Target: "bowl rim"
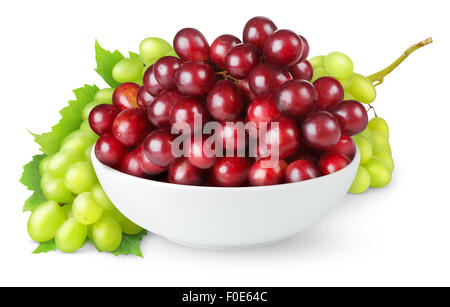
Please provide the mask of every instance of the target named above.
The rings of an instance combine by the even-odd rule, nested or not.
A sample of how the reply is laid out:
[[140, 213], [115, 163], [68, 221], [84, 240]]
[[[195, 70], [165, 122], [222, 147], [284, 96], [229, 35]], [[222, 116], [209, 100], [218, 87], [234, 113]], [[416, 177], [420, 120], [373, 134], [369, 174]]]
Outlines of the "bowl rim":
[[158, 187], [181, 189], [187, 190], [210, 191], [259, 191], [279, 189], [283, 187], [291, 187], [294, 185], [298, 185], [307, 184], [313, 182], [318, 182], [327, 180], [329, 178], [338, 176], [345, 170], [357, 163], [359, 167], [360, 157], [360, 150], [356, 147], [355, 155], [352, 161], [348, 165], [336, 172], [323, 176], [317, 177], [315, 178], [297, 182], [277, 184], [276, 185], [258, 186], [234, 187], [225, 187], [203, 186], [186, 185], [157, 181], [145, 178], [137, 177], [120, 171], [100, 162], [95, 155], [95, 147], [93, 147], [91, 153], [91, 159], [96, 172], [96, 165], [105, 169], [109, 172], [124, 176], [131, 177], [128, 179], [138, 182], [144, 182], [150, 185]]

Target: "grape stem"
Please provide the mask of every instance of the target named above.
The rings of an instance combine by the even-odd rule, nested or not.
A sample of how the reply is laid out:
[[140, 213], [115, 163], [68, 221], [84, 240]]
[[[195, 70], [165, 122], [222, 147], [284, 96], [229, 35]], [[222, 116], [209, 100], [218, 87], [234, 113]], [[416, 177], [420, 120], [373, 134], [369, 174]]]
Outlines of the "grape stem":
[[374, 107], [370, 104], [369, 105], [369, 109], [368, 107], [367, 112], [368, 114], [370, 110], [372, 110], [374, 114], [375, 117], [379, 117], [378, 116]]
[[216, 73], [216, 74], [221, 75], [222, 75], [223, 78], [226, 79], [233, 81], [236, 84], [240, 83], [239, 82], [239, 80], [229, 75], [227, 71], [221, 71]]
[[433, 41], [431, 37], [424, 40], [413, 45], [404, 51], [402, 55], [398, 58], [390, 65], [384, 69], [367, 77], [373, 84], [374, 82], [374, 86], [377, 86], [383, 83], [385, 77], [391, 72], [401, 63], [411, 54], [418, 49], [422, 47], [432, 43]]

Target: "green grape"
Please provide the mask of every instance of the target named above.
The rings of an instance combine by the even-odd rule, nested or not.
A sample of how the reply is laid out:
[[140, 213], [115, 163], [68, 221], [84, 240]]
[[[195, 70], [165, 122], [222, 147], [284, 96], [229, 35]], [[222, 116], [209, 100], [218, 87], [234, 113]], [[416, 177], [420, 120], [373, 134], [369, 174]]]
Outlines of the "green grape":
[[383, 118], [379, 117], [375, 117], [370, 120], [368, 124], [368, 128], [372, 131], [376, 131], [380, 133], [387, 139], [389, 139], [389, 129], [387, 123]]
[[136, 81], [142, 76], [142, 72], [145, 65], [138, 59], [132, 58], [128, 58], [122, 60], [115, 64], [112, 70], [112, 75], [115, 80], [121, 83], [132, 82]]
[[349, 100], [355, 100], [355, 98], [348, 92], [344, 91], [344, 99], [343, 99], [344, 101]]
[[99, 220], [102, 215], [103, 210], [100, 206], [96, 204], [92, 197], [90, 192], [84, 192], [77, 196], [74, 201], [72, 206], [72, 210], [73, 214], [77, 221], [85, 225], [93, 224]]
[[87, 161], [91, 163], [92, 163], [91, 156], [92, 150], [94, 146], [95, 145], [92, 145], [88, 147], [85, 152], [84, 156], [86, 160]]
[[[348, 92], [349, 89], [351, 84], [351, 76], [349, 77], [341, 78], [337, 78], [338, 80], [341, 84], [345, 91]], [[349, 92], [348, 94], [350, 94]]]
[[333, 77], [340, 78], [344, 78], [348, 77], [352, 74], [353, 70], [353, 63], [351, 59], [346, 55], [340, 52], [333, 52], [324, 57], [324, 67]]
[[87, 237], [92, 240], [93, 240], [93, 236], [92, 231], [93, 233], [93, 226], [96, 224], [90, 224], [92, 225], [87, 225]]
[[139, 48], [140, 56], [143, 62], [147, 64], [153, 60], [158, 59], [163, 56], [169, 52], [173, 49], [171, 45], [163, 39], [155, 37], [150, 37], [143, 40], [140, 44]]
[[79, 161], [83, 160], [84, 157], [79, 154], [78, 152], [74, 151], [65, 150], [61, 150], [53, 156], [49, 162], [48, 167], [49, 172], [53, 177], [58, 178], [63, 178], [70, 166]]
[[69, 150], [76, 151], [82, 154], [85, 152], [86, 148], [94, 144], [98, 138], [87, 132], [79, 130], [73, 132], [66, 137], [63, 141], [61, 145], [61, 150], [67, 149]]
[[371, 134], [373, 142], [373, 151], [376, 152], [382, 151], [386, 151], [390, 154], [392, 154], [389, 142], [382, 134], [376, 131], [371, 131]]
[[351, 78], [351, 84], [348, 90], [357, 101], [368, 104], [374, 101], [376, 97], [376, 90], [371, 81], [367, 78], [361, 75], [354, 73]]
[[120, 223], [121, 228], [123, 233], [129, 234], [132, 235], [136, 234], [143, 230], [143, 228], [137, 225], [128, 219], [126, 219]]
[[114, 206], [108, 197], [99, 183], [97, 183], [92, 187], [91, 192], [90, 190], [93, 199], [96, 203], [97, 204], [105, 210], [111, 210], [116, 208]]
[[318, 68], [324, 68], [324, 60], [325, 56], [316, 56], [308, 60], [312, 66], [314, 70]]
[[93, 101], [89, 103], [85, 105], [85, 106], [82, 110], [82, 119], [83, 121], [88, 120], [89, 116], [90, 113], [93, 108], [102, 103], [98, 101]]
[[394, 169], [394, 162], [391, 155], [388, 152], [384, 151], [377, 151], [372, 155], [379, 158], [385, 162], [386, 166], [391, 173]]
[[54, 178], [50, 176], [46, 176], [41, 179], [41, 187], [43, 191], [44, 196], [48, 199], [60, 203], [65, 203], [69, 202], [73, 200], [73, 194], [67, 188], [64, 183], [64, 180], [60, 178]]
[[80, 194], [89, 191], [97, 182], [97, 178], [94, 170], [92, 166], [89, 162], [81, 161], [83, 162], [78, 162], [74, 164], [68, 169], [64, 179], [64, 183], [69, 190], [76, 194]]
[[72, 204], [67, 204], [62, 207], [64, 210], [66, 214], [66, 218], [69, 218], [73, 216], [72, 211]]
[[362, 166], [359, 166], [354, 180], [349, 190], [349, 193], [356, 194], [362, 193], [368, 189], [370, 185], [370, 175], [366, 169]]
[[97, 92], [94, 97], [94, 101], [97, 101], [103, 104], [112, 104], [112, 99], [114, 91], [114, 89], [112, 88], [104, 88], [106, 89], [102, 89]]
[[354, 141], [360, 152], [361, 157], [360, 164], [364, 164], [368, 162], [371, 158], [372, 156], [372, 152], [373, 148], [371, 143], [365, 138], [359, 135], [354, 135], [356, 136], [353, 136]]
[[165, 56], [171, 56], [179, 58], [179, 57], [176, 53], [174, 49], [172, 49], [172, 50], [168, 52]]
[[43, 203], [34, 209], [28, 221], [27, 227], [28, 233], [33, 240], [39, 242], [46, 242], [54, 238], [56, 233], [58, 229], [61, 225], [66, 219], [66, 214], [63, 208], [58, 205], [55, 201], [48, 201]]
[[126, 219], [126, 218], [118, 209], [114, 207], [115, 208], [104, 210], [103, 215], [104, 217], [108, 217], [114, 220], [119, 223], [120, 223]]
[[60, 250], [66, 253], [70, 253], [74, 252], [78, 249], [83, 246], [86, 240], [87, 234], [87, 226], [80, 223], [74, 218], [70, 218], [63, 223], [60, 227], [56, 233], [55, 237], [56, 247]]
[[312, 82], [313, 82], [322, 77], [329, 76], [331, 75], [323, 68], [318, 68], [313, 71], [313, 77], [311, 81]]
[[374, 155], [371, 160], [364, 165], [364, 166], [370, 175], [370, 186], [376, 188], [381, 188], [387, 185], [390, 181], [392, 177], [392, 173], [389, 170], [384, 161]]
[[51, 158], [51, 156], [47, 156], [43, 158], [39, 164], [39, 173], [42, 175], [48, 172], [48, 165]]
[[122, 240], [122, 230], [120, 226], [117, 222], [112, 219], [107, 217], [104, 217], [98, 221], [93, 227], [92, 232], [93, 240], [96, 246], [99, 250], [108, 252], [112, 252], [118, 248]]
[[85, 121], [84, 120], [80, 126], [80, 131], [82, 131], [86, 132], [90, 134], [94, 137], [95, 137], [96, 139], [97, 135], [91, 128], [89, 124], [89, 122], [90, 121], [86, 120]]
[[360, 134], [357, 135], [365, 137], [367, 139], [372, 143], [372, 135], [370, 130], [367, 126]]

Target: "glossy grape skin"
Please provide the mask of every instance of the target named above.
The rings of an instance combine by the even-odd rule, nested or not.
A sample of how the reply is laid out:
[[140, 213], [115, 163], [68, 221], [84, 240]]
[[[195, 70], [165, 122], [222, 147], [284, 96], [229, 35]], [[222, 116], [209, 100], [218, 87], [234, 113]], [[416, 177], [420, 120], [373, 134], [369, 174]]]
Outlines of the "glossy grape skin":
[[46, 199], [58, 202], [64, 203], [73, 200], [73, 194], [67, 188], [64, 183], [64, 180], [60, 178], [53, 178], [48, 175], [41, 178], [41, 186], [44, 195]]
[[77, 221], [85, 225], [89, 225], [93, 224], [99, 220], [103, 212], [103, 208], [96, 204], [91, 195], [90, 192], [83, 192], [76, 197], [73, 203], [72, 207], [72, 211], [74, 216]]
[[79, 161], [83, 159], [83, 156], [79, 152], [65, 149], [67, 150], [61, 150], [51, 157], [51, 158], [48, 162], [47, 168], [48, 171], [53, 177], [58, 178], [64, 177], [65, 174], [70, 166]]
[[150, 128], [147, 113], [143, 110], [139, 108], [133, 108], [124, 110], [118, 114], [114, 121], [112, 129], [113, 134], [120, 142], [126, 146], [135, 146], [141, 143], [148, 133]]
[[324, 156], [319, 160], [318, 167], [322, 175], [327, 175], [338, 171], [347, 166], [351, 161], [346, 157], [342, 155], [338, 154], [328, 154]]
[[227, 187], [236, 187], [244, 185], [247, 180], [251, 165], [250, 161], [248, 159], [240, 157], [223, 157], [217, 161], [212, 170], [212, 175], [216, 184], [220, 186]]
[[307, 113], [315, 106], [318, 98], [316, 90], [314, 86], [309, 82], [305, 80], [292, 80], [281, 85], [276, 94], [275, 99], [276, 105], [278, 109], [284, 115], [299, 118], [303, 117]]
[[177, 33], [174, 38], [173, 42], [173, 46], [176, 53], [183, 61], [204, 61], [209, 59], [210, 49], [209, 45], [206, 39], [201, 32], [196, 29], [192, 28], [184, 28]]
[[299, 36], [303, 43], [303, 52], [301, 57], [299, 61], [304, 61], [308, 58], [310, 50], [310, 47], [308, 42], [304, 36], [300, 35]]
[[234, 153], [239, 152], [244, 152], [246, 148], [247, 144], [246, 139], [246, 134], [240, 132], [238, 128], [233, 124], [235, 123], [230, 124], [226, 123], [221, 123], [221, 129], [217, 132], [217, 136], [218, 140], [222, 140], [222, 144], [223, 148], [226, 152], [230, 152]]
[[155, 100], [155, 97], [146, 91], [144, 87], [142, 86], [139, 90], [137, 96], [137, 102], [140, 108], [146, 110], [147, 110], [149, 105]]
[[[263, 131], [260, 134], [258, 153], [261, 158], [272, 156], [272, 151], [278, 149], [278, 154], [277, 158], [284, 159], [294, 154], [300, 146], [302, 140], [297, 125], [292, 119], [281, 116], [270, 124], [269, 123], [267, 131]], [[277, 126], [273, 123], [278, 123], [278, 128]]]
[[[197, 100], [193, 98], [185, 98], [178, 101], [172, 108], [170, 114], [170, 122], [172, 126], [177, 125], [183, 124], [187, 124], [190, 128], [190, 132], [192, 133], [197, 130], [197, 131], [203, 129], [203, 125], [208, 121], [209, 115], [205, 107]], [[197, 116], [200, 120], [200, 126], [196, 127], [195, 124], [195, 119]], [[184, 133], [188, 133], [188, 131], [183, 131]], [[178, 127], [183, 127], [182, 125]]]
[[96, 134], [101, 135], [111, 132], [114, 120], [119, 113], [117, 109], [113, 106], [108, 104], [100, 104], [92, 109], [89, 116], [89, 124], [91, 128]]
[[73, 217], [65, 221], [60, 227], [56, 233], [55, 239], [56, 247], [60, 250], [66, 253], [70, 253], [74, 252], [78, 249], [83, 246], [86, 240], [87, 234], [87, 226], [80, 223]]
[[354, 141], [359, 150], [361, 158], [360, 159], [360, 164], [363, 165], [368, 162], [372, 158], [373, 152], [373, 144], [366, 138], [360, 135], [356, 135], [352, 137]]
[[144, 173], [151, 176], [155, 176], [163, 173], [167, 171], [169, 169], [166, 167], [161, 167], [151, 162], [145, 154], [144, 150], [144, 146], [142, 143], [142, 145], [138, 147], [136, 155], [140, 168]]
[[201, 96], [207, 94], [211, 89], [214, 85], [215, 79], [215, 73], [212, 67], [208, 63], [201, 61], [192, 61], [183, 63], [177, 71], [175, 76], [176, 84], [178, 90], [181, 94], [189, 96]]
[[100, 103], [111, 104], [112, 104], [112, 100], [113, 94], [115, 89], [111, 88], [106, 88], [99, 90], [94, 96], [94, 101], [96, 101]]
[[302, 129], [303, 135], [308, 145], [314, 148], [319, 149], [325, 150], [334, 146], [339, 140], [341, 136], [341, 133], [338, 121], [331, 113], [324, 111], [317, 111], [319, 112], [310, 113], [305, 120], [302, 125]]
[[261, 58], [259, 54], [257, 49], [253, 46], [249, 44], [244, 44], [237, 45], [230, 50], [226, 56], [225, 60], [226, 62], [226, 68], [229, 74], [233, 77], [240, 79], [244, 79], [249, 75], [253, 68], [257, 66], [261, 62]]
[[276, 67], [270, 64], [260, 64], [254, 68], [250, 73], [248, 77], [249, 88], [255, 95], [268, 94], [274, 93], [279, 86], [280, 85], [277, 76], [278, 72]]
[[159, 95], [153, 102], [149, 105], [147, 110], [149, 119], [152, 124], [159, 128], [170, 128], [170, 112], [173, 106], [180, 100], [184, 97], [178, 91], [172, 90], [168, 90]]
[[376, 131], [371, 131], [373, 146], [373, 153], [375, 153], [380, 151], [384, 152], [383, 151], [389, 152], [387, 153], [392, 154], [391, 148], [388, 140], [380, 133]]
[[352, 74], [350, 82], [350, 86], [348, 90], [353, 97], [358, 101], [362, 103], [368, 104], [374, 101], [376, 97], [376, 90], [373, 84], [368, 78], [358, 74]]
[[344, 78], [348, 77], [352, 74], [353, 70], [353, 63], [351, 59], [346, 55], [340, 52], [333, 52], [324, 57], [324, 67], [333, 77], [340, 78]]
[[392, 175], [388, 168], [383, 160], [376, 156], [373, 156], [370, 161], [365, 164], [364, 163], [364, 167], [368, 172], [370, 176], [370, 186], [376, 188], [381, 188], [386, 186], [391, 181]]
[[176, 158], [172, 153], [172, 144], [175, 137], [169, 131], [163, 130], [158, 130], [149, 134], [149, 135], [145, 140], [143, 144], [144, 148], [144, 152], [148, 159], [153, 163], [161, 167], [166, 167], [170, 164], [176, 160]]
[[190, 164], [186, 158], [182, 158], [170, 165], [168, 172], [169, 181], [170, 183], [186, 185], [202, 185], [204, 180], [204, 175], [202, 170]]
[[153, 68], [156, 81], [166, 89], [175, 89], [176, 87], [175, 80], [175, 76], [176, 72], [182, 64], [181, 60], [175, 57], [171, 56], [166, 56], [161, 58], [155, 63]]
[[323, 77], [328, 77], [331, 75], [323, 68], [316, 68], [318, 69], [314, 69], [313, 76], [311, 82], [313, 82], [313, 83], [317, 80]]
[[281, 115], [276, 105], [275, 99], [275, 95], [271, 94], [263, 95], [256, 97], [248, 107], [247, 112], [247, 117], [248, 121], [256, 124], [256, 127], [258, 127], [260, 123], [269, 123]]
[[113, 105], [120, 111], [129, 108], [138, 108], [139, 106], [137, 102], [137, 95], [140, 88], [139, 84], [131, 83], [123, 83], [116, 88], [113, 95]]
[[114, 167], [118, 166], [120, 162], [123, 157], [127, 152], [127, 147], [120, 142], [111, 134], [106, 134], [101, 136], [95, 145], [95, 153], [97, 158], [100, 162], [109, 166]]
[[78, 130], [71, 133], [65, 137], [61, 144], [60, 150], [76, 151], [81, 154], [84, 154], [85, 150], [90, 146], [97, 140], [97, 136], [91, 134], [91, 133], [84, 131]]
[[303, 159], [299, 159], [289, 164], [285, 172], [286, 182], [290, 183], [302, 181], [312, 179], [320, 176], [320, 172], [314, 163], [309, 160]]
[[336, 145], [335, 145], [327, 152], [331, 153], [335, 153], [340, 154], [347, 157], [349, 160], [353, 160], [354, 157], [356, 153], [356, 145], [352, 137], [345, 135], [342, 134], [339, 140]]
[[120, 171], [121, 171], [127, 174], [137, 177], [144, 178], [148, 177], [147, 175], [142, 169], [140, 165], [139, 152], [139, 148], [136, 148], [131, 151], [122, 159], [120, 167]]
[[317, 68], [324, 68], [324, 60], [325, 56], [316, 56], [310, 59], [308, 60], [315, 71]]
[[244, 100], [242, 95], [240, 91], [234, 83], [228, 80], [219, 80], [207, 95], [206, 104], [208, 111], [214, 119], [224, 122], [227, 121], [235, 121], [241, 118], [243, 112], [244, 106]]
[[116, 81], [120, 83], [133, 82], [137, 81], [141, 77], [144, 68], [144, 64], [138, 59], [132, 58], [128, 58], [121, 60], [115, 64], [112, 70], [112, 76]]
[[392, 156], [386, 151], [377, 151], [372, 155], [382, 160], [389, 171], [392, 172], [394, 169], [394, 162]]
[[294, 79], [311, 81], [312, 80], [314, 71], [309, 61], [305, 60], [301, 61], [299, 61], [291, 66], [289, 67], [289, 71], [293, 77]]
[[258, 16], [249, 20], [246, 24], [243, 31], [243, 41], [254, 46], [259, 50], [262, 51], [264, 44], [266, 40], [273, 32], [277, 30], [276, 25], [269, 18]]
[[154, 70], [154, 65], [150, 65], [146, 70], [143, 76], [143, 86], [148, 93], [155, 97], [161, 93], [166, 89], [160, 84], [159, 84], [155, 77]]
[[115, 209], [115, 208], [111, 201], [99, 183], [98, 183], [92, 187], [90, 191], [91, 196], [94, 202], [102, 208], [102, 209], [106, 210], [110, 210]]
[[137, 234], [143, 230], [143, 228], [137, 225], [130, 220], [128, 219], [126, 219], [120, 223], [120, 227], [121, 227], [123, 233], [131, 235], [133, 235]]
[[241, 43], [241, 40], [233, 35], [225, 34], [217, 37], [211, 45], [210, 50], [210, 57], [213, 62], [217, 67], [222, 69], [226, 69], [226, 65], [225, 58], [228, 52], [235, 46]]
[[84, 106], [82, 110], [81, 115], [83, 121], [87, 120], [89, 117], [89, 115], [93, 108], [98, 105], [103, 103], [96, 101], [92, 101]]
[[387, 139], [389, 139], [389, 130], [388, 126], [386, 122], [383, 118], [379, 117], [374, 117], [368, 122], [368, 126], [370, 130], [379, 132], [380, 133]]
[[114, 220], [107, 217], [103, 217], [93, 226], [92, 233], [93, 240], [97, 248], [101, 251], [112, 252], [118, 248], [122, 240], [122, 230], [119, 224]]
[[67, 188], [72, 192], [76, 194], [81, 194], [82, 192], [86, 192], [90, 190], [95, 183], [97, 182], [97, 178], [94, 170], [91, 163], [86, 161], [81, 161], [72, 165], [67, 171], [64, 178], [64, 183]]
[[154, 61], [164, 55], [173, 50], [171, 45], [163, 39], [156, 37], [149, 37], [141, 41], [139, 47], [140, 57], [146, 64]]
[[244, 96], [247, 100], [248, 101], [253, 101], [256, 97], [256, 96], [251, 90], [249, 86], [249, 82], [247, 77], [246, 79], [239, 80], [238, 86]]
[[337, 119], [339, 123], [342, 133], [351, 136], [355, 135], [363, 131], [367, 127], [368, 123], [368, 116], [366, 111], [362, 104], [358, 102], [353, 100], [345, 101], [338, 104], [332, 111], [333, 114]]
[[28, 233], [33, 240], [39, 242], [46, 242], [53, 239], [60, 225], [64, 222], [66, 218], [66, 214], [63, 208], [59, 206], [57, 202], [53, 201], [48, 201], [41, 204], [33, 210], [28, 221], [27, 228]]
[[344, 96], [344, 91], [342, 86], [338, 80], [332, 77], [322, 77], [314, 81], [314, 87], [316, 88], [318, 96], [317, 103], [317, 108], [320, 110], [329, 110], [339, 104], [343, 100]]
[[197, 138], [193, 137], [191, 140], [190, 146], [187, 147], [185, 151], [185, 156], [191, 165], [197, 168], [202, 169], [206, 169], [210, 168], [214, 165], [216, 161], [215, 152], [211, 146], [205, 145], [206, 137], [201, 138]]
[[267, 62], [274, 64], [281, 67], [287, 67], [292, 65], [298, 61], [302, 56], [304, 47], [301, 38], [295, 33], [289, 30], [277, 30], [269, 36], [264, 44], [263, 51], [264, 57]]
[[370, 175], [366, 169], [362, 166], [360, 165], [358, 168], [357, 173], [353, 182], [349, 190], [349, 193], [356, 194], [362, 193], [368, 189], [370, 185]]
[[[255, 162], [252, 166], [249, 172], [249, 184], [252, 186], [263, 186], [280, 184], [284, 182], [285, 176], [285, 171], [288, 165], [284, 160], [280, 160], [276, 162], [271, 162], [269, 157], [265, 159], [261, 159]], [[266, 164], [270, 165], [270, 163], [276, 164], [268, 168]]]

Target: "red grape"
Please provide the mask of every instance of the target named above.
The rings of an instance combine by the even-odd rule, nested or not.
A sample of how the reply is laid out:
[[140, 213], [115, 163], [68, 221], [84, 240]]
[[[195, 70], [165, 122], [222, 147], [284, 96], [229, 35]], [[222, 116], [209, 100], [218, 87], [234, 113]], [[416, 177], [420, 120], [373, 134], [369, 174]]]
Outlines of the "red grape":
[[170, 183], [188, 185], [201, 185], [204, 181], [204, 171], [190, 164], [186, 158], [182, 158], [170, 165], [168, 173], [169, 181]]
[[209, 45], [206, 39], [202, 33], [196, 29], [190, 28], [186, 28], [181, 30], [175, 35], [173, 43], [174, 49], [178, 56], [184, 61], [194, 61], [199, 60], [201, 61], [208, 60], [210, 51]]
[[161, 167], [166, 167], [177, 159], [172, 152], [172, 145], [175, 138], [169, 131], [163, 130], [154, 131], [148, 135], [143, 144], [144, 148], [144, 152], [148, 159], [153, 163]]
[[248, 101], [252, 101], [256, 96], [251, 90], [249, 86], [248, 78], [240, 80], [239, 81], [238, 86], [245, 97]]
[[[278, 154], [277, 158], [282, 159], [286, 158], [294, 154], [300, 146], [301, 141], [301, 137], [296, 124], [292, 119], [285, 117], [280, 117], [268, 125], [267, 131], [262, 131], [259, 141], [260, 141], [259, 148], [259, 156], [263, 158], [271, 156], [278, 147]], [[278, 128], [277, 126], [273, 123], [278, 123]]]
[[246, 148], [247, 144], [246, 140], [247, 140], [245, 131], [240, 131], [235, 125], [235, 123], [221, 123], [222, 126], [219, 132], [218, 130], [216, 136], [218, 141], [222, 140], [222, 144], [223, 148], [226, 152], [243, 152]]
[[303, 53], [300, 59], [300, 61], [303, 61], [307, 59], [309, 54], [310, 49], [309, 44], [305, 37], [299, 35], [300, 39], [302, 40], [304, 49], [303, 48]]
[[175, 76], [176, 72], [182, 63], [181, 59], [171, 56], [166, 56], [159, 59], [154, 65], [154, 74], [156, 81], [166, 89], [173, 89], [176, 87], [175, 80]]
[[357, 134], [363, 131], [367, 127], [368, 123], [368, 116], [366, 111], [363, 105], [357, 101], [351, 100], [347, 100], [349, 101], [344, 101], [336, 106], [332, 111], [332, 112], [339, 122], [342, 132], [343, 133], [350, 136]]
[[139, 108], [132, 108], [130, 109], [126, 109], [119, 113], [115, 119], [112, 127], [113, 135], [122, 143], [127, 146], [135, 146], [141, 143], [149, 131], [149, 123], [147, 115], [145, 111]]
[[175, 77], [177, 87], [180, 93], [189, 96], [199, 96], [204, 95], [209, 92], [214, 85], [215, 79], [215, 73], [212, 67], [208, 63], [201, 61], [192, 61], [183, 63], [177, 71]]
[[161, 167], [153, 163], [149, 160], [145, 154], [144, 149], [144, 145], [142, 144], [138, 147], [137, 156], [137, 157], [141, 170], [148, 175], [153, 176], [155, 176], [163, 173], [167, 171], [169, 169], [166, 167]]
[[120, 169], [123, 172], [133, 176], [138, 177], [144, 178], [148, 177], [146, 173], [143, 172], [140, 166], [140, 165], [138, 157], [138, 148], [136, 148], [131, 151], [123, 158], [121, 162]]
[[277, 92], [275, 97], [276, 105], [278, 109], [281, 113], [285, 115], [299, 118], [303, 116], [311, 110], [315, 106], [317, 99], [317, 93], [313, 85], [309, 82], [305, 80], [291, 80], [280, 86]]
[[288, 70], [278, 69], [276, 70], [277, 88], [277, 89], [283, 84], [289, 81], [294, 79], [290, 72]]
[[248, 121], [255, 123], [257, 128], [259, 125], [259, 123], [269, 123], [279, 116], [280, 116], [280, 113], [276, 106], [275, 97], [272, 93], [268, 95], [262, 95], [255, 98], [249, 106], [247, 110], [247, 117]]
[[338, 171], [347, 166], [351, 161], [346, 157], [342, 155], [338, 154], [329, 154], [322, 157], [319, 162], [318, 165], [320, 171], [323, 175], [327, 175]]
[[161, 93], [166, 89], [160, 84], [159, 84], [155, 77], [154, 70], [154, 65], [151, 65], [151, 66], [147, 68], [143, 76], [143, 85], [146, 91], [155, 97]]
[[314, 82], [314, 85], [317, 91], [318, 96], [317, 105], [318, 110], [328, 110], [334, 107], [339, 104], [343, 100], [344, 96], [344, 90], [342, 86], [338, 80], [332, 77], [321, 77]]
[[242, 95], [240, 91], [234, 83], [228, 80], [219, 80], [208, 94], [206, 101], [207, 108], [212, 117], [219, 121], [234, 121], [240, 118], [243, 112], [244, 107], [244, 103]]
[[200, 138], [196, 138], [194, 136], [191, 140], [190, 146], [187, 147], [185, 152], [187, 159], [189, 163], [198, 168], [203, 169], [207, 169], [211, 167], [215, 164], [216, 159], [214, 150], [207, 144], [205, 146], [206, 137]]
[[244, 28], [243, 33], [243, 39], [244, 43], [249, 43], [257, 48], [262, 51], [264, 44], [266, 40], [273, 32], [277, 30], [276, 26], [271, 20], [265, 17], [259, 16], [251, 19], [247, 22]]
[[306, 60], [302, 60], [304, 61], [299, 61], [288, 68], [290, 72], [294, 78], [295, 79], [311, 81], [313, 76], [313, 68], [311, 64]]
[[264, 45], [263, 50], [265, 60], [269, 63], [271, 63], [281, 67], [287, 67], [297, 62], [301, 57], [303, 53], [303, 43], [300, 37], [295, 33], [289, 30], [277, 30], [268, 37]]
[[251, 165], [250, 161], [248, 159], [240, 157], [223, 157], [217, 161], [212, 170], [212, 176], [214, 176], [214, 180], [217, 185], [227, 187], [236, 187], [244, 185], [248, 178], [248, 175]]
[[[185, 98], [178, 101], [172, 108], [170, 114], [170, 121], [171, 125], [182, 124], [187, 124], [190, 128], [190, 132], [194, 132], [195, 129], [202, 129], [204, 124], [209, 120], [209, 116], [204, 106], [195, 99], [193, 98]], [[199, 127], [195, 127], [194, 123], [196, 116], [199, 116], [201, 125]], [[186, 130], [185, 133], [189, 133]]]
[[318, 111], [307, 116], [302, 126], [303, 135], [308, 145], [314, 148], [325, 150], [330, 148], [335, 145], [339, 141], [341, 134], [338, 121], [331, 113], [324, 111]]
[[170, 112], [172, 108], [179, 100], [184, 97], [177, 91], [171, 90], [167, 90], [160, 95], [149, 105], [148, 110], [148, 117], [151, 123], [160, 128], [166, 128], [170, 127]]
[[293, 182], [297, 182], [312, 179], [320, 176], [320, 173], [317, 167], [309, 160], [304, 159], [298, 160], [290, 163], [286, 170], [286, 181], [290, 183]]
[[145, 90], [146, 89], [142, 86], [139, 90], [137, 96], [137, 102], [140, 108], [147, 110], [149, 105], [155, 100], [155, 97], [153, 96]]
[[106, 133], [111, 133], [113, 124], [115, 118], [119, 112], [113, 105], [107, 104], [100, 104], [92, 109], [89, 115], [89, 124], [92, 130], [99, 135], [102, 135]]
[[[255, 162], [252, 166], [249, 172], [249, 184], [252, 186], [263, 186], [280, 184], [284, 182], [285, 176], [285, 171], [288, 164], [283, 160], [275, 162], [270, 162], [269, 158], [261, 159]], [[268, 164], [273, 163], [276, 165], [269, 167], [263, 167], [263, 162]]]
[[254, 67], [255, 67], [261, 62], [261, 58], [256, 48], [251, 45], [245, 43], [237, 45], [230, 50], [226, 56], [226, 67], [229, 74], [234, 77], [239, 79], [243, 79], [247, 77]]
[[95, 145], [95, 153], [98, 160], [104, 164], [109, 166], [114, 167], [118, 166], [120, 162], [126, 153], [128, 149], [111, 134], [105, 134], [100, 137], [97, 141]]
[[270, 64], [260, 64], [254, 68], [250, 73], [248, 77], [249, 88], [255, 95], [268, 94], [274, 93], [279, 86], [279, 82], [277, 78], [278, 73], [277, 67]]
[[116, 88], [113, 94], [113, 99], [112, 97], [113, 105], [120, 111], [121, 111], [127, 108], [138, 108], [139, 106], [137, 102], [137, 95], [140, 88], [139, 84], [131, 83], [123, 83]]
[[210, 50], [210, 57], [214, 64], [218, 67], [222, 69], [226, 69], [226, 65], [225, 58], [228, 52], [235, 46], [241, 43], [240, 39], [232, 35], [226, 34], [227, 35], [222, 35], [216, 38], [212, 44]]
[[336, 145], [332, 147], [332, 148], [327, 151], [330, 153], [335, 153], [340, 154], [347, 157], [348, 159], [353, 160], [354, 157], [356, 152], [356, 146], [354, 141], [352, 137], [345, 135], [341, 135], [341, 137]]

